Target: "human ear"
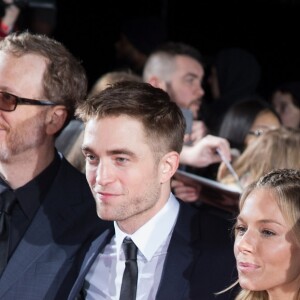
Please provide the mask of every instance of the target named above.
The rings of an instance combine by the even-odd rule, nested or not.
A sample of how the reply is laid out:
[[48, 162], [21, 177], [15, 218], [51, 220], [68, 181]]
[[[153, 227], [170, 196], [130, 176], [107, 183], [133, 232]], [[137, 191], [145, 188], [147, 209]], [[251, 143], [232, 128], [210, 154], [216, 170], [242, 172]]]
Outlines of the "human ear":
[[46, 118], [47, 134], [52, 135], [53, 135], [60, 130], [63, 126], [67, 118], [68, 113], [67, 112], [66, 107], [61, 105], [57, 105], [57, 106], [52, 107], [52, 109], [48, 111], [47, 117]]
[[155, 76], [151, 76], [153, 77], [149, 78], [148, 82], [153, 86], [157, 88], [162, 88], [160, 89], [166, 90], [166, 85], [164, 81]]
[[171, 179], [174, 174], [176, 171], [179, 165], [179, 153], [172, 151], [173, 152], [169, 152], [162, 157], [160, 164], [160, 179], [161, 183], [164, 183]]

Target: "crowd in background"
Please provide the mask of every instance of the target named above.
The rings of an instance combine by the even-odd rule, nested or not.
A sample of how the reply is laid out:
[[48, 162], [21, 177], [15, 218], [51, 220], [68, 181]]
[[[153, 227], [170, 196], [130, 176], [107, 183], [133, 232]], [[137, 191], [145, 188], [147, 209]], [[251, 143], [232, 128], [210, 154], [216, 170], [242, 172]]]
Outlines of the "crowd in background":
[[[17, 289], [2, 287], [3, 282], [12, 283], [9, 272], [17, 267], [17, 260], [36, 243], [34, 236], [27, 249], [25, 245], [31, 222], [56, 233], [53, 237], [34, 228], [43, 242], [40, 249], [47, 255], [59, 258], [60, 263], [53, 268], [53, 276], [61, 288], [56, 291], [45, 276], [42, 287], [34, 267], [28, 268], [27, 281], [32, 276], [37, 283], [37, 294], [45, 295], [48, 288], [48, 298], [63, 297], [72, 300], [79, 295], [84, 298], [123, 294], [123, 259], [127, 263], [126, 250], [115, 250], [132, 241], [138, 246], [133, 259], [139, 261], [139, 280], [132, 297], [142, 299], [145, 292], [152, 299], [164, 299], [165, 295], [195, 299], [201, 295], [210, 299], [261, 299], [279, 299], [290, 294], [293, 300], [299, 300], [300, 267], [299, 262], [299, 200], [296, 195], [299, 189], [300, 103], [300, 71], [282, 74], [273, 81], [266, 79], [269, 70], [256, 51], [236, 44], [227, 44], [207, 56], [207, 47], [187, 39], [178, 41], [171, 29], [172, 15], [166, 8], [167, 2], [159, 1], [159, 17], [122, 18], [107, 28], [109, 17], [95, 23], [90, 15], [91, 26], [103, 22], [105, 26], [98, 37], [96, 28], [91, 28], [87, 40], [81, 39], [87, 24], [77, 31], [79, 25], [74, 23], [74, 31], [80, 35], [76, 41], [64, 40], [60, 15], [69, 9], [54, 1], [39, 2], [3, 0], [0, 33], [0, 106], [5, 122], [18, 124], [20, 130], [10, 139], [1, 160], [0, 197], [9, 192], [17, 193], [17, 199], [10, 200], [19, 210], [12, 213], [15, 230], [8, 241], [8, 252], [2, 252], [0, 291], [8, 297], [20, 295], [25, 289], [29, 299], [34, 299], [30, 281], [25, 286], [19, 279]], [[224, 199], [224, 203], [234, 202], [235, 211], [213, 203], [218, 194], [204, 195], [204, 188], [176, 176], [178, 170], [207, 179], [230, 191]], [[52, 211], [49, 198], [58, 201], [61, 197], [72, 198], [70, 212], [58, 202]], [[63, 230], [78, 238], [62, 242], [55, 226], [61, 222]], [[262, 268], [260, 283], [246, 274]], [[112, 277], [102, 278], [98, 287], [98, 274], [114, 274], [116, 268], [116, 290]], [[112, 195], [123, 198], [124, 204], [106, 202]], [[77, 221], [69, 225], [62, 220], [70, 213]], [[236, 218], [234, 242], [228, 231]], [[25, 107], [33, 108], [25, 114], [13, 118]], [[63, 265], [73, 254], [75, 258], [75, 264]], [[76, 43], [83, 45], [88, 56], [75, 47]], [[168, 287], [171, 276], [179, 289]], [[20, 199], [31, 198], [30, 209]], [[189, 283], [180, 296], [180, 287], [186, 284], [186, 275]], [[159, 274], [148, 282], [147, 273]], [[50, 178], [44, 193], [43, 178]], [[239, 292], [232, 282], [239, 277]], [[101, 219], [115, 222], [97, 222], [95, 211]], [[85, 197], [89, 200], [83, 207], [80, 199]], [[181, 264], [175, 273], [173, 267], [179, 260]], [[30, 30], [18, 36], [9, 34]], [[2, 207], [6, 214], [11, 213], [10, 208]], [[76, 222], [84, 222], [84, 227], [78, 228]], [[71, 180], [78, 184], [73, 192]], [[277, 238], [283, 247], [275, 247]], [[268, 224], [267, 229], [261, 227], [258, 223]], [[265, 253], [273, 249], [270, 259]], [[54, 36], [63, 41], [56, 44]], [[51, 250], [42, 247], [50, 243]], [[81, 13], [89, 11], [85, 5]], [[37, 114], [39, 107], [45, 113]], [[237, 260], [237, 273], [233, 267]], [[89, 190], [83, 175], [88, 179]], [[276, 265], [275, 257], [281, 255]], [[194, 225], [199, 231], [190, 230]], [[287, 277], [280, 277], [284, 270]], [[135, 197], [128, 196], [134, 190]], [[97, 202], [93, 206], [92, 195]], [[60, 265], [65, 271], [59, 273]]]

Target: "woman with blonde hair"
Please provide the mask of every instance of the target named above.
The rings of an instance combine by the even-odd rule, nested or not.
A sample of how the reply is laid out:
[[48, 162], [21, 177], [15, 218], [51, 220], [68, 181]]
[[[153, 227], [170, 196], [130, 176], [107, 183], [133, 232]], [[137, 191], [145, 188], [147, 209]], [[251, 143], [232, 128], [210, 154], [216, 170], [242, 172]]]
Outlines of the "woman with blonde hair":
[[264, 174], [274, 169], [291, 168], [296, 169], [300, 169], [300, 130], [282, 127], [277, 129], [271, 130], [264, 133], [251, 143], [247, 147], [241, 155], [234, 161], [232, 165], [239, 178], [239, 183], [237, 183], [235, 178], [231, 174], [224, 164], [220, 165], [218, 172], [217, 180], [222, 183], [236, 187], [237, 190], [241, 190]]
[[[300, 179], [300, 170], [288, 169], [278, 169], [270, 172], [263, 176], [257, 181], [248, 186], [241, 196], [239, 206], [240, 212], [237, 218], [235, 229], [235, 235], [234, 252], [236, 260], [238, 273], [238, 282], [242, 289], [237, 295], [236, 300], [272, 300], [279, 299], [300, 300]], [[231, 290], [230, 286], [227, 290]]]

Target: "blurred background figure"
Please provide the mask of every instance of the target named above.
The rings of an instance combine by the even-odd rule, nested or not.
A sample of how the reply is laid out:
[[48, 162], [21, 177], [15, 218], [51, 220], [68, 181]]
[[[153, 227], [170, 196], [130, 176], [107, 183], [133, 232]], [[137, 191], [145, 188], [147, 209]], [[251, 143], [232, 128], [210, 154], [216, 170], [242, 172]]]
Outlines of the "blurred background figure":
[[247, 146], [258, 136], [271, 129], [275, 129], [281, 126], [279, 115], [276, 112], [271, 105], [260, 96], [254, 96], [250, 97], [246, 97], [241, 101], [232, 105], [225, 115], [219, 130], [218, 136], [225, 138], [229, 141], [231, 149], [236, 149], [238, 154], [242, 153]]
[[196, 121], [198, 118], [198, 114], [201, 104], [202, 98], [204, 94], [204, 90], [202, 86], [204, 75], [204, 60], [200, 52], [195, 48], [188, 44], [170, 41], [161, 45], [148, 56], [143, 72], [143, 80], [156, 87], [162, 88], [164, 90], [169, 94], [172, 100], [181, 108], [189, 109], [193, 112], [193, 116]]
[[271, 97], [271, 101], [275, 109], [278, 113], [284, 126], [289, 127], [296, 128], [300, 128], [300, 81], [296, 81], [294, 82], [288, 82], [278, 86], [273, 92]]
[[[259, 178], [259, 177], [268, 172], [275, 169], [290, 168], [300, 170], [300, 130], [282, 127], [276, 129], [267, 131], [257, 137], [255, 141], [251, 142], [241, 155], [231, 164], [239, 177], [240, 184], [244, 188]], [[218, 176], [218, 181], [236, 188], [237, 190], [241, 190], [239, 185], [223, 163], [220, 166]]]
[[11, 32], [18, 30], [19, 31], [28, 30], [34, 33], [44, 34], [50, 36], [52, 35], [56, 26], [57, 16], [57, 8], [55, 0], [0, 0], [0, 13], [1, 17], [0, 30], [0, 37], [4, 37]]
[[142, 75], [143, 69], [149, 54], [162, 43], [166, 41], [167, 36], [166, 27], [163, 19], [157, 16], [146, 16], [141, 18], [135, 17], [123, 21], [120, 26], [120, 32], [115, 42], [116, 68], [129, 68], [139, 75]]
[[134, 81], [141, 82], [142, 78], [138, 75], [134, 73], [129, 69], [125, 69], [127, 70], [114, 71], [108, 72], [102, 75], [93, 85], [89, 94], [89, 97], [95, 96], [98, 93], [108, 87], [112, 84], [116, 82], [123, 81]]
[[[251, 142], [266, 131], [271, 129], [275, 129], [281, 126], [280, 119], [278, 115], [271, 105], [261, 97], [257, 95], [243, 98], [240, 102], [235, 103], [229, 108], [224, 117], [219, 129], [218, 136], [224, 138], [229, 142], [231, 150], [232, 160], [231, 162], [238, 157]], [[216, 163], [207, 167], [206, 174], [209, 174], [209, 178], [216, 179], [220, 163]]]
[[15, 25], [20, 13], [20, 8], [12, 1], [14, 0], [2, 0], [0, 3], [0, 39], [4, 38], [4, 37], [15, 30]]
[[211, 96], [212, 97], [205, 102], [204, 115], [204, 121], [212, 134], [216, 134], [218, 131], [223, 118], [228, 109], [235, 103], [241, 100], [242, 98], [256, 94], [258, 89], [261, 77], [261, 68], [255, 56], [247, 50], [240, 48], [225, 48], [219, 52], [211, 66], [207, 81], [208, 86]]

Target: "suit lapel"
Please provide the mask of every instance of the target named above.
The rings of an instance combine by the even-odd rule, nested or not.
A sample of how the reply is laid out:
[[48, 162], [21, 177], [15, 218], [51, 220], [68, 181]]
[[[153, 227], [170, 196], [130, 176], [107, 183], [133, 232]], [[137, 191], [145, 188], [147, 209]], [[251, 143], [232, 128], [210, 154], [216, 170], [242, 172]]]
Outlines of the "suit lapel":
[[[66, 195], [63, 188], [60, 183], [62, 177], [66, 176], [65, 172], [66, 170], [62, 161], [62, 165], [60, 172], [42, 205], [38, 210], [32, 222], [26, 231], [24, 236], [17, 247], [12, 256], [0, 279], [0, 299], [23, 275], [27, 270], [34, 263], [51, 247], [61, 238], [70, 227], [74, 226], [76, 216], [75, 209], [79, 210], [76, 196], [72, 197], [69, 201], [65, 200]], [[67, 197], [71, 197], [69, 193]]]
[[178, 218], [176, 223], [168, 249], [167, 257], [165, 261], [161, 280], [157, 294], [156, 300], [175, 299], [183, 299], [184, 295], [186, 292], [193, 268], [193, 264], [199, 255], [200, 249], [190, 246], [195, 242], [194, 238], [198, 236], [197, 232], [194, 232], [190, 229], [199, 227], [192, 224], [193, 220], [197, 221], [192, 215], [191, 211], [187, 210], [185, 206], [181, 205]]
[[57, 229], [53, 229], [53, 225], [54, 226], [62, 228], [66, 228], [65, 224], [62, 223], [66, 222], [58, 218], [56, 223], [52, 218], [51, 225], [49, 221], [49, 216], [44, 213], [43, 206], [38, 211], [35, 218], [29, 227], [20, 243], [13, 254], [12, 258], [9, 262], [1, 278], [0, 283], [0, 300], [3, 293], [14, 285], [15, 282], [19, 280], [19, 277], [22, 277], [24, 272], [36, 261], [37, 261], [42, 254], [53, 244], [53, 230], [58, 231]]
[[101, 234], [98, 238], [93, 241], [90, 248], [86, 254], [80, 270], [80, 272], [76, 281], [72, 289], [68, 298], [68, 299], [72, 300], [76, 298], [82, 288], [86, 276], [92, 265], [99, 254], [110, 241], [114, 234], [115, 233], [113, 227], [109, 229], [108, 229]]

